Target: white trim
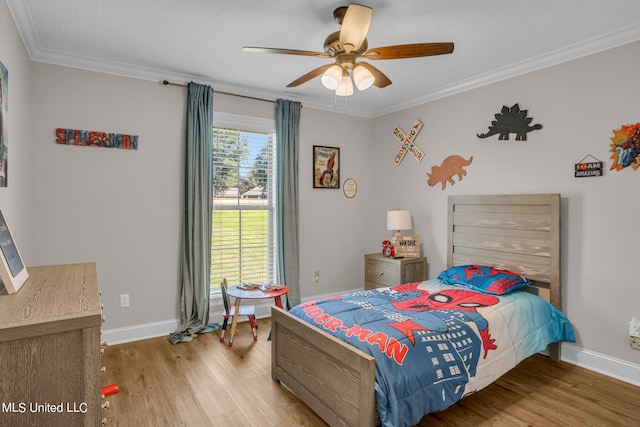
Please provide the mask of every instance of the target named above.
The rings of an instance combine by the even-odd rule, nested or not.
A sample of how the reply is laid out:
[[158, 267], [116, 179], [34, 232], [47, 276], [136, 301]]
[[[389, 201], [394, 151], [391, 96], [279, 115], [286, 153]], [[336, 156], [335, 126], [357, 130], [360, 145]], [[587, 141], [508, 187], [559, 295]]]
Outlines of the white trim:
[[484, 74], [476, 75], [468, 79], [459, 81], [451, 85], [435, 89], [431, 92], [393, 104], [389, 104], [382, 108], [370, 111], [369, 118], [373, 118], [382, 116], [464, 92], [498, 82], [577, 59], [640, 40], [640, 24], [634, 24], [627, 27], [615, 30], [607, 34], [577, 43], [566, 47], [493, 70]]
[[[212, 85], [216, 90], [229, 92], [244, 96], [264, 98], [283, 98], [300, 101], [307, 107], [333, 112], [343, 112], [337, 109], [333, 99], [324, 101], [288, 91], [274, 91], [246, 85], [239, 85], [205, 78], [201, 75], [195, 75], [108, 61], [98, 58], [91, 58], [48, 49], [38, 45], [31, 18], [24, 1], [7, 1], [7, 5], [29, 58], [35, 61], [126, 77], [159, 82], [165, 79], [175, 81], [195, 81]], [[418, 105], [527, 73], [576, 59], [602, 51], [640, 40], [640, 24], [634, 24], [627, 27], [616, 29], [607, 34], [583, 41], [567, 47], [492, 71], [483, 75], [475, 76], [446, 87], [436, 88], [431, 92], [395, 104], [391, 104], [379, 110], [363, 110], [348, 108], [349, 115], [372, 119]]]
[[576, 346], [573, 344], [563, 343], [561, 351], [561, 359], [567, 362], [620, 380], [640, 387], [640, 365], [615, 358]]
[[[561, 360], [634, 385], [640, 386], [640, 365], [629, 362], [579, 347], [573, 344], [561, 343]], [[166, 335], [168, 340], [168, 335], [179, 327], [179, 319], [163, 321], [107, 330], [103, 331], [102, 338], [108, 340], [109, 344], [113, 345]], [[222, 322], [222, 304], [219, 298], [211, 299], [210, 318], [212, 322]], [[256, 317], [261, 318], [270, 317], [270, 309], [272, 301], [266, 301], [255, 304]], [[318, 295], [303, 299], [303, 303], [325, 297], [336, 295], [335, 293], [324, 295]], [[362, 289], [353, 289], [342, 293], [354, 292]], [[243, 318], [238, 321], [245, 321]]]
[[248, 116], [214, 111], [213, 116], [213, 121], [214, 127], [218, 127], [263, 133], [275, 134], [275, 119], [262, 118], [253, 116]]
[[176, 330], [180, 323], [180, 319], [174, 319], [142, 324], [119, 328], [109, 329], [103, 331], [101, 341], [107, 340], [108, 344], [112, 345], [153, 338], [166, 335], [168, 340], [168, 335]]
[[347, 294], [356, 292], [364, 290], [361, 288], [353, 288], [355, 289], [344, 290], [346, 291], [335, 292], [324, 294], [316, 295], [309, 297], [303, 298], [302, 297], [301, 302], [307, 302], [316, 300], [324, 298]]
[[[102, 334], [101, 341], [107, 340], [109, 345], [115, 345], [119, 344], [164, 336], [168, 338], [170, 334], [177, 330], [180, 324], [180, 319], [169, 319], [161, 321], [111, 329], [103, 330]], [[223, 311], [222, 304], [219, 294], [211, 297], [210, 304], [210, 323], [221, 323]], [[270, 309], [273, 301], [271, 299], [258, 302], [254, 302], [256, 318], [266, 318], [270, 317]], [[248, 319], [239, 318], [239, 322], [247, 321]]]

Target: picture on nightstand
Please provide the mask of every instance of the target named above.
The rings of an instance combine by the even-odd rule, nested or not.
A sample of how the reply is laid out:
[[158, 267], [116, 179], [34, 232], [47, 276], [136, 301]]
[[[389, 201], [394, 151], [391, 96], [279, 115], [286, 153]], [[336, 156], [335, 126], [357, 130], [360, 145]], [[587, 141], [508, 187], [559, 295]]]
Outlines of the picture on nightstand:
[[0, 257], [2, 260], [0, 268], [0, 277], [8, 294], [16, 293], [28, 278], [28, 274], [14, 240], [1, 210], [0, 211]]

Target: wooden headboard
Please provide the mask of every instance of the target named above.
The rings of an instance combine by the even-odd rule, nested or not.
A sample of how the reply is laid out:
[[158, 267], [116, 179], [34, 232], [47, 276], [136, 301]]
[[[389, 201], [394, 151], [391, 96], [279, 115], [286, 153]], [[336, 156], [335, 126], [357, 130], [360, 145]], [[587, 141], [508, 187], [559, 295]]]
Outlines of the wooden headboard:
[[560, 272], [560, 194], [533, 194], [529, 195], [476, 195], [448, 196], [448, 250], [447, 263], [448, 267], [468, 264], [485, 264], [515, 272], [533, 281], [535, 286], [530, 290], [549, 301], [561, 311]]

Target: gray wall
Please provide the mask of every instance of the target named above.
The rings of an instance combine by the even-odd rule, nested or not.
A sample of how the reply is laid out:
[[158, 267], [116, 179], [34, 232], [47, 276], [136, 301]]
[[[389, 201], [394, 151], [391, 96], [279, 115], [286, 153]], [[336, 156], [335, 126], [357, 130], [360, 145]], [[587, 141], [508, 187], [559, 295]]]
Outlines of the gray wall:
[[[33, 139], [37, 147], [33, 156], [34, 174], [33, 194], [38, 207], [33, 212], [34, 237], [38, 240], [33, 250], [33, 261], [38, 264], [96, 261], [106, 317], [105, 330], [173, 320], [179, 317], [179, 255], [181, 212], [181, 161], [186, 89], [39, 63], [34, 63], [33, 67], [33, 89], [38, 94]], [[370, 181], [370, 153], [361, 154], [363, 145], [370, 142], [370, 121], [303, 108], [301, 123], [300, 195], [301, 279], [301, 296], [340, 292], [345, 286], [356, 287], [363, 283], [362, 256], [365, 250], [364, 239], [347, 237], [366, 235], [371, 188], [365, 184]], [[311, 148], [313, 144], [341, 146], [343, 174], [353, 175], [364, 184], [357, 198], [348, 201], [339, 190], [311, 190]], [[138, 151], [61, 145], [55, 144], [54, 131], [57, 127], [136, 134], [140, 137]], [[214, 96], [214, 109], [221, 112], [269, 118], [274, 117], [274, 104], [224, 95]], [[130, 294], [130, 308], [119, 308], [119, 294]], [[321, 269], [321, 283], [312, 284], [313, 269]]]

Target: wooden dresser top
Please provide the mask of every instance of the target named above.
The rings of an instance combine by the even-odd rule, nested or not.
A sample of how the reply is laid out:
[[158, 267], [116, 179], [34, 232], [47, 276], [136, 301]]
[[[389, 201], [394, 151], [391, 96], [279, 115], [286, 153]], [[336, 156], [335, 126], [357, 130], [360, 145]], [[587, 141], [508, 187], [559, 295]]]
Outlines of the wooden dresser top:
[[27, 267], [29, 278], [16, 294], [0, 294], [0, 342], [9, 340], [54, 333], [101, 325], [101, 308], [95, 263], [82, 263], [49, 266]]

